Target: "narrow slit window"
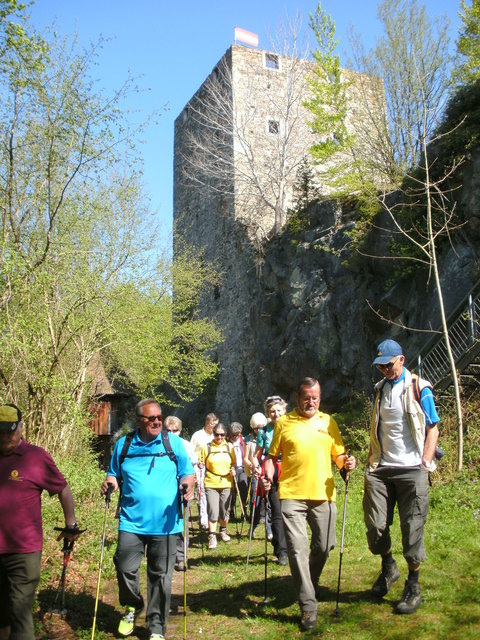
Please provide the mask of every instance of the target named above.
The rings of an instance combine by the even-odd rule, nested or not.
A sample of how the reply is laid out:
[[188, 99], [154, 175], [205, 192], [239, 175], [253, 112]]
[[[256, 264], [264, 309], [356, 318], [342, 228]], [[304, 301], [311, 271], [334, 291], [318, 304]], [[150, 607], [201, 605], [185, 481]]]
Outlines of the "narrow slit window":
[[280, 131], [280, 124], [278, 120], [270, 119], [268, 121], [268, 133], [275, 135], [278, 135]]

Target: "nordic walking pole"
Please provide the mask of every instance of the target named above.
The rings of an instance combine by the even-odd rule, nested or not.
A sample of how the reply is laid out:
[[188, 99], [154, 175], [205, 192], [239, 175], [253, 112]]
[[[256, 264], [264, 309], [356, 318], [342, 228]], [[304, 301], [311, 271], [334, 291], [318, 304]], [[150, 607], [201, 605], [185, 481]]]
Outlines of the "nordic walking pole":
[[[50, 616], [54, 613], [58, 613], [63, 616], [66, 615], [65, 602], [65, 578], [67, 566], [70, 558], [70, 555], [73, 549], [74, 541], [70, 541], [64, 538], [63, 545], [63, 564], [62, 571], [55, 597], [52, 607], [50, 611]], [[61, 609], [57, 611], [56, 606], [60, 590], [62, 595], [61, 600]]]
[[[66, 532], [67, 533], [76, 537], [73, 539], [63, 538], [64, 541], [62, 550], [63, 554], [63, 563], [61, 575], [52, 607], [49, 614], [58, 613], [63, 616], [65, 616], [67, 612], [65, 606], [65, 579], [67, 566], [69, 562], [71, 553], [73, 549], [74, 543], [82, 533], [83, 533], [87, 530], [85, 529], [80, 530], [76, 524], [74, 526], [58, 527], [54, 527], [54, 530], [61, 532], [57, 539], [58, 542]], [[62, 606], [61, 610], [55, 609], [60, 591], [62, 595]]]
[[242, 502], [240, 493], [238, 487], [237, 479], [236, 478], [236, 474], [233, 474], [234, 481], [236, 492], [236, 493], [238, 496], [239, 501], [241, 509], [242, 516], [245, 521], [246, 517], [244, 509]]
[[254, 517], [256, 509], [256, 504], [258, 489], [259, 478], [255, 478], [255, 487], [253, 500], [253, 504], [251, 516], [251, 520], [249, 534], [249, 538], [247, 556], [246, 567], [246, 571], [248, 571], [248, 567], [251, 548], [251, 544], [253, 532], [253, 525]]
[[265, 522], [265, 535], [264, 558], [264, 598], [263, 603], [266, 604], [270, 601], [268, 599], [267, 582], [267, 576], [268, 554], [268, 547], [267, 526], [267, 522], [268, 518], [267, 517], [268, 509], [267, 505], [269, 492], [267, 490], [264, 495], [265, 515], [266, 513]]
[[184, 627], [183, 640], [186, 640], [187, 636], [187, 579], [186, 581], [188, 562], [188, 541], [187, 537], [188, 533], [189, 506], [189, 502], [184, 497], [185, 492], [188, 488], [188, 484], [182, 484], [181, 489], [183, 500], [184, 532], [183, 546], [184, 556], [183, 578], [184, 596], [184, 604], [183, 608], [184, 612]]
[[249, 501], [251, 493], [252, 481], [252, 477], [250, 477], [250, 482], [249, 482], [245, 506], [247, 506], [249, 503]]
[[93, 619], [91, 640], [94, 640], [96, 623], [97, 611], [101, 579], [101, 575], [103, 563], [103, 558], [105, 545], [106, 531], [107, 525], [108, 511], [110, 503], [111, 494], [115, 486], [108, 482], [107, 487], [108, 487], [105, 496], [105, 511], [103, 531], [101, 546], [101, 551], [97, 583], [96, 596], [95, 602]]
[[348, 470], [345, 475], [345, 493], [344, 498], [343, 517], [342, 524], [341, 541], [339, 563], [338, 581], [337, 585], [336, 604], [335, 615], [338, 616], [339, 614], [339, 601], [341, 578], [341, 571], [343, 554], [344, 544], [346, 513], [348, 491], [348, 487], [350, 475], [350, 473]]

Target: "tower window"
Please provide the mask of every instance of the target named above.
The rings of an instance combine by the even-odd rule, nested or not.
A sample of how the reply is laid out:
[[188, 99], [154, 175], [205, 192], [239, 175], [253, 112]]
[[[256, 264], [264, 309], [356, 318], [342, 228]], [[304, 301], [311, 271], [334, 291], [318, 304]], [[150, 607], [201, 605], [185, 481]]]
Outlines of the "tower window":
[[269, 119], [268, 122], [268, 133], [276, 135], [279, 134], [280, 130], [280, 125], [279, 121], [273, 119]]
[[279, 68], [279, 57], [277, 54], [269, 53], [265, 53], [265, 68], [278, 70]]

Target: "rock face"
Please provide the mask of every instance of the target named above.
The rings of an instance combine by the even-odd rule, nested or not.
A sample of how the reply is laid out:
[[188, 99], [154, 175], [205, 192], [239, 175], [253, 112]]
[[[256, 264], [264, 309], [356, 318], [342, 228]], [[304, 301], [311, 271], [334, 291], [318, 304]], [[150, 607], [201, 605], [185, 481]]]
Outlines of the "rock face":
[[[262, 409], [264, 398], [276, 392], [293, 404], [295, 383], [305, 375], [317, 377], [322, 383], [322, 407], [338, 411], [354, 390], [370, 393], [376, 375], [371, 366], [377, 343], [390, 336], [402, 343], [408, 362], [415, 361], [417, 351], [440, 325], [439, 305], [432, 277], [426, 268], [413, 270], [413, 275], [399, 279], [394, 276], [392, 260], [388, 258], [392, 229], [386, 213], [376, 222], [385, 229], [371, 234], [365, 253], [385, 258], [363, 256], [351, 248], [349, 233], [355, 225], [356, 211], [331, 201], [314, 206], [309, 213], [308, 229], [294, 233], [288, 228], [264, 244], [262, 256], [250, 243], [247, 229], [238, 225], [234, 235], [227, 239], [228, 255], [223, 251], [223, 280], [215, 296], [204, 308], [219, 320], [224, 331], [225, 341], [218, 349], [219, 377], [214, 393], [186, 411], [187, 421], [201, 425], [203, 413], [214, 409], [223, 421], [239, 420], [247, 427], [251, 414]], [[453, 235], [451, 244], [444, 243], [439, 258], [444, 300], [447, 315], [459, 304], [479, 278], [480, 233], [478, 219], [480, 160], [476, 156], [467, 171], [463, 189], [459, 193], [465, 225]]]

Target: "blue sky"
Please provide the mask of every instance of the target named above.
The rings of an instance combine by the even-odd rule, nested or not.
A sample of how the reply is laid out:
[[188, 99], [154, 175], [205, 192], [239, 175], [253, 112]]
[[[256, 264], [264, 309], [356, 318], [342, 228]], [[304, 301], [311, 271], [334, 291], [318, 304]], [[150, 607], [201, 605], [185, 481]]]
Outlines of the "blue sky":
[[[138, 79], [138, 83], [145, 91], [132, 99], [129, 105], [145, 117], [155, 109], [168, 105], [168, 110], [161, 115], [156, 124], [148, 125], [140, 151], [144, 159], [146, 192], [150, 197], [153, 210], [158, 213], [161, 232], [166, 240], [171, 232], [173, 199], [173, 134], [174, 120], [221, 57], [234, 41], [234, 26], [258, 33], [260, 48], [269, 49], [268, 33], [274, 32], [280, 21], [299, 12], [306, 28], [309, 13], [317, 6], [316, 0], [244, 0], [236, 2], [228, 0], [117, 0], [38, 0], [30, 10], [34, 24], [40, 28], [55, 21], [58, 34], [66, 35], [77, 33], [81, 45], [97, 40], [100, 35], [111, 39], [101, 51], [95, 76], [100, 86], [108, 91], [121, 86], [129, 72]], [[374, 45], [374, 36], [380, 30], [376, 16], [377, 0], [324, 0], [322, 6], [334, 19], [340, 41], [338, 51], [342, 54], [348, 50], [347, 27], [352, 24], [368, 47]], [[460, 0], [425, 0], [430, 16], [448, 14], [452, 24], [452, 37], [454, 41], [460, 22], [458, 15]]]

